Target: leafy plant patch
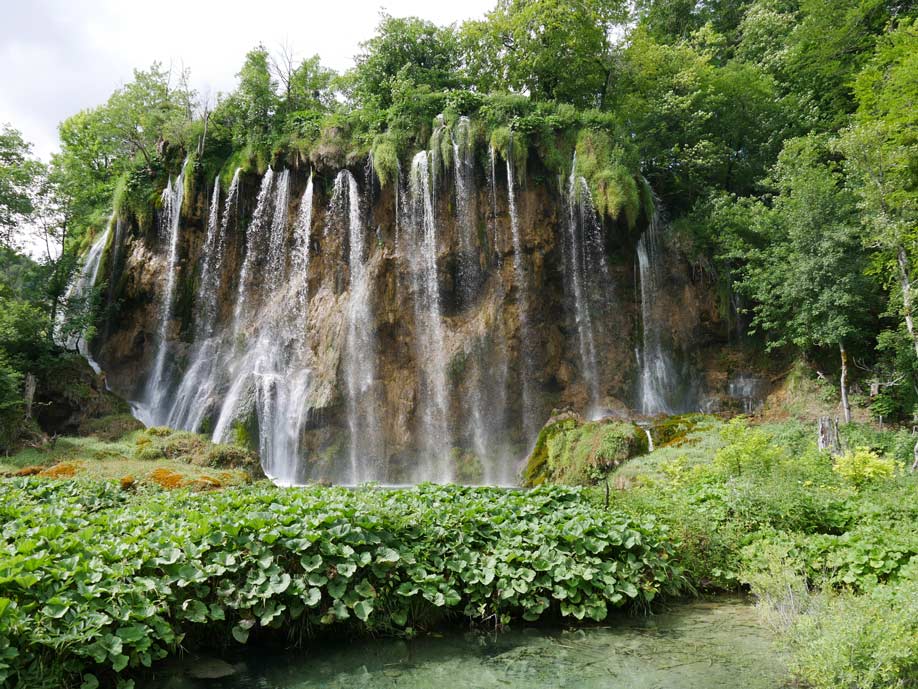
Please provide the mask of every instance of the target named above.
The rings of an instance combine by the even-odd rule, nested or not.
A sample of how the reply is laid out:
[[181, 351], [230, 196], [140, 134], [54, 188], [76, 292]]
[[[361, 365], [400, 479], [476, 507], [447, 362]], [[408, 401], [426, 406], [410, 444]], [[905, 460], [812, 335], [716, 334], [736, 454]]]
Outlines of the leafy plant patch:
[[5, 686], [131, 686], [130, 674], [177, 650], [203, 642], [245, 643], [253, 636], [283, 630], [289, 639], [305, 639], [326, 627], [407, 634], [428, 626], [448, 612], [483, 624], [505, 624], [517, 616], [532, 622], [547, 615], [602, 621], [613, 607], [649, 603], [659, 594], [678, 594], [685, 582], [663, 529], [650, 518], [639, 520], [590, 506], [577, 489], [554, 487], [525, 492], [483, 488], [425, 486], [397, 491], [316, 487], [285, 490], [263, 484], [211, 493], [153, 491], [132, 496], [113, 482], [56, 482], [24, 477], [0, 483], [0, 513], [4, 554], [0, 558], [0, 681]]

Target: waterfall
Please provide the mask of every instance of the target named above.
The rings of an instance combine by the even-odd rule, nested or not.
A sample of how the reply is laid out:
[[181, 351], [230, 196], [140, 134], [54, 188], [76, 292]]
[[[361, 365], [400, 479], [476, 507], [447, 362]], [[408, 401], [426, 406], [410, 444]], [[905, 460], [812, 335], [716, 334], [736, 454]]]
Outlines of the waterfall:
[[170, 247], [166, 273], [166, 282], [159, 308], [160, 313], [157, 350], [152, 370], [146, 385], [145, 402], [139, 408], [142, 421], [147, 424], [158, 423], [162, 421], [162, 408], [168, 399], [171, 386], [165, 371], [167, 355], [170, 351], [168, 336], [169, 325], [173, 317], [177, 277], [181, 214], [184, 197], [184, 184], [187, 162], [187, 157], [178, 177], [167, 185], [162, 194], [163, 209], [160, 232], [162, 237], [168, 241]]
[[289, 198], [289, 171], [285, 169], [277, 177], [272, 204], [273, 212], [268, 241], [266, 264], [262, 275], [270, 295], [274, 293], [282, 284], [286, 275], [288, 210]]
[[253, 288], [253, 272], [259, 262], [263, 259], [264, 247], [269, 237], [271, 227], [269, 223], [271, 212], [271, 195], [274, 178], [274, 171], [269, 167], [263, 178], [256, 203], [256, 208], [246, 232], [245, 254], [239, 276], [233, 319], [234, 340], [238, 334], [244, 318], [247, 314]]
[[240, 168], [237, 168], [229, 188], [221, 222], [220, 213], [220, 192], [219, 177], [215, 180], [209, 208], [207, 234], [201, 253], [202, 268], [198, 291], [195, 301], [195, 339], [188, 367], [173, 398], [166, 422], [172, 428], [186, 428], [198, 432], [218, 382], [218, 372], [222, 370], [223, 339], [217, 332], [219, 297], [223, 283], [228, 225], [238, 198]]
[[764, 405], [765, 389], [765, 383], [763, 379], [744, 373], [737, 373], [728, 379], [728, 396], [741, 403], [743, 415], [752, 415], [759, 411]]
[[[289, 484], [298, 480], [300, 439], [305, 419], [310, 377], [307, 342], [302, 338], [304, 310], [290, 308], [291, 301], [296, 304], [303, 287], [308, 256], [302, 262], [293, 257], [288, 265], [289, 228], [288, 224], [289, 172], [284, 170], [276, 175], [269, 170], [262, 182], [254, 212], [246, 234], [246, 248], [228, 345], [215, 345], [223, 364], [229, 363], [228, 388], [223, 396], [213, 435], [215, 443], [231, 440], [233, 428], [241, 424], [257, 436], [258, 448], [265, 473], [280, 484]], [[305, 240], [308, 246], [309, 227], [302, 228], [302, 209], [294, 229], [292, 244]], [[311, 209], [313, 186], [309, 184], [300, 205]], [[238, 336], [244, 325], [249, 335], [242, 341]], [[248, 426], [253, 419], [257, 427]]]
[[473, 300], [480, 269], [479, 254], [477, 246], [475, 225], [476, 209], [474, 201], [474, 169], [470, 122], [468, 117], [462, 116], [451, 133], [451, 140], [453, 151], [453, 171], [455, 191], [455, 205], [459, 244], [458, 290], [462, 304], [467, 307]]
[[361, 199], [357, 181], [349, 171], [343, 169], [336, 177], [329, 213], [341, 216], [346, 208], [349, 279], [346, 318], [346, 336], [343, 356], [348, 425], [350, 434], [349, 459], [351, 484], [356, 484], [379, 479], [385, 475], [380, 464], [382, 448], [375, 389], [376, 365], [376, 346], [371, 299], [372, 282], [369, 269], [365, 230], [361, 215]]
[[532, 337], [529, 321], [529, 304], [527, 276], [523, 262], [523, 253], [519, 219], [516, 202], [516, 195], [511, 136], [506, 159], [508, 194], [508, 204], [513, 250], [514, 271], [519, 324], [519, 332], [521, 408], [521, 417], [523, 429], [527, 438], [534, 437], [537, 430], [535, 412], [533, 405], [531, 385], [534, 372], [534, 365], [532, 353]]
[[305, 318], [307, 313], [308, 301], [308, 274], [310, 259], [310, 250], [312, 223], [313, 197], [313, 177], [310, 173], [305, 191], [302, 197], [294, 229], [290, 271], [292, 278], [297, 281], [296, 306], [298, 316]]
[[216, 318], [221, 275], [219, 270], [222, 266], [222, 257], [224, 250], [224, 245], [219, 216], [220, 196], [219, 176], [215, 180], [210, 203], [206, 239], [201, 252], [202, 265], [195, 311], [196, 339], [210, 336]]
[[497, 195], [496, 172], [496, 150], [492, 144], [489, 148], [489, 161], [490, 165], [489, 182], [489, 194], [491, 203], [492, 219], [494, 226], [494, 235], [493, 239], [495, 248], [496, 249], [498, 245], [497, 238], [497, 225], [496, 221], [497, 213]]
[[642, 324], [642, 346], [639, 353], [640, 375], [640, 407], [643, 414], [670, 414], [673, 409], [672, 399], [675, 391], [676, 374], [670, 357], [663, 344], [663, 321], [655, 312], [662, 286], [661, 248], [659, 235], [662, 222], [659, 213], [655, 212], [647, 228], [639, 240], [637, 246]]
[[452, 479], [449, 457], [452, 441], [450, 430], [448, 382], [443, 321], [441, 313], [437, 264], [437, 231], [429, 154], [423, 151], [413, 157], [409, 185], [409, 223], [410, 241], [413, 248], [410, 252], [415, 315], [416, 358], [419, 370], [421, 392], [419, 401], [422, 410], [418, 432], [423, 455], [420, 476], [423, 480], [444, 482]]
[[587, 415], [593, 416], [598, 413], [601, 401], [600, 378], [596, 340], [596, 320], [605, 314], [611, 282], [605, 255], [605, 242], [601, 224], [592, 202], [592, 198], [587, 181], [577, 174], [577, 162], [575, 153], [572, 163], [565, 200], [566, 210], [564, 226], [565, 234], [561, 242], [566, 294], [569, 303], [573, 303], [573, 318], [577, 335], [581, 374], [588, 389], [590, 408]]
[[[66, 306], [73, 302], [79, 302], [81, 310], [92, 306], [89, 302], [98, 278], [102, 257], [110, 236], [112, 223], [117, 221], [113, 217], [109, 222], [105, 230], [91, 246], [80, 269], [66, 291], [64, 301]], [[71, 350], [76, 349], [88, 362], [96, 374], [100, 373], [101, 369], [90, 353], [86, 332], [72, 333], [65, 338], [61, 336], [60, 332], [65, 319], [65, 313], [62, 307], [58, 312], [55, 325], [55, 341], [66, 348]]]

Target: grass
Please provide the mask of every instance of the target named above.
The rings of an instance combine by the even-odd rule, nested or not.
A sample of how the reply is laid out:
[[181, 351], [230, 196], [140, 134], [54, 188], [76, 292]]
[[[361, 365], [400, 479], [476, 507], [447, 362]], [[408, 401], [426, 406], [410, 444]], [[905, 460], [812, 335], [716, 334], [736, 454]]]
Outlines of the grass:
[[257, 475], [257, 458], [245, 451], [231, 446], [215, 445], [202, 435], [166, 429], [131, 430], [112, 440], [112, 429], [123, 428], [126, 424], [118, 417], [112, 417], [110, 424], [97, 424], [96, 435], [60, 438], [48, 446], [24, 448], [14, 455], [0, 458], [0, 475], [37, 474], [53, 478], [73, 478], [121, 481], [128, 478], [130, 487], [139, 484], [154, 484], [166, 487], [190, 486], [213, 487], [245, 484]]

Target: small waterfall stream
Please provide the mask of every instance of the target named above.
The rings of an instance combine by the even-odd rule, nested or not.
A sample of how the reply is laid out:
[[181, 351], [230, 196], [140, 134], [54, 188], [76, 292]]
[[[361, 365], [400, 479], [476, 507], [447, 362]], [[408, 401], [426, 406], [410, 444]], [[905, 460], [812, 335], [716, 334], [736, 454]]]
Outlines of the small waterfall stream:
[[663, 322], [656, 312], [663, 279], [660, 240], [662, 220], [659, 213], [655, 212], [647, 228], [639, 240], [637, 246], [642, 324], [642, 346], [639, 352], [640, 376], [639, 398], [642, 413], [649, 415], [673, 413], [673, 400], [676, 384], [676, 376], [672, 360], [663, 343]]
[[349, 277], [343, 360], [345, 375], [345, 387], [350, 444], [349, 449], [350, 483], [355, 484], [378, 479], [383, 475], [381, 435], [376, 394], [376, 346], [370, 290], [372, 284], [368, 262], [368, 251], [365, 229], [362, 218], [361, 197], [356, 180], [349, 170], [342, 170], [336, 177], [329, 212], [339, 217], [343, 214], [346, 221]]
[[588, 391], [590, 408], [586, 411], [588, 416], [596, 415], [601, 401], [600, 380], [594, 320], [606, 309], [605, 297], [611, 283], [605, 256], [604, 239], [601, 226], [593, 205], [589, 187], [585, 179], [577, 174], [577, 162], [575, 153], [567, 185], [565, 227], [566, 235], [562, 241], [562, 249], [565, 278], [565, 289], [568, 301], [573, 303], [573, 319], [577, 335], [581, 373]]
[[166, 272], [166, 281], [160, 303], [157, 351], [152, 370], [146, 385], [145, 401], [142, 407], [141, 420], [148, 424], [157, 423], [159, 419], [159, 411], [168, 400], [172, 383], [166, 373], [166, 361], [171, 349], [168, 337], [168, 329], [173, 316], [177, 276], [181, 212], [184, 199], [184, 183], [188, 159], [186, 159], [178, 177], [167, 185], [162, 194], [163, 207], [160, 233], [162, 238], [167, 239], [170, 247]]
[[[80, 307], [86, 307], [85, 302], [90, 298], [97, 281], [103, 254], [110, 237], [112, 224], [118, 223], [113, 216], [107, 225], [106, 229], [91, 246], [80, 269], [76, 274], [65, 294], [65, 302], [84, 302]], [[100, 373], [101, 369], [91, 354], [85, 332], [72, 334], [62, 342], [59, 333], [55, 333], [55, 341], [71, 350], [76, 349], [87, 361], [95, 373]], [[63, 322], [64, 311], [59, 311], [55, 328], [59, 330]]]
[[513, 263], [516, 287], [516, 300], [518, 311], [520, 341], [519, 346], [520, 362], [521, 418], [526, 437], [534, 438], [539, 427], [533, 402], [532, 383], [534, 376], [534, 366], [532, 346], [532, 333], [529, 321], [529, 298], [528, 277], [524, 263], [521, 233], [516, 197], [516, 186], [513, 159], [513, 141], [511, 136], [506, 159], [508, 206], [513, 252]]
[[189, 365], [173, 398], [166, 422], [170, 427], [183, 428], [198, 431], [218, 386], [221, 381], [218, 372], [222, 370], [222, 355], [225, 348], [225, 339], [218, 329], [218, 298], [224, 283], [226, 249], [228, 229], [238, 201], [240, 169], [237, 168], [229, 187], [221, 219], [220, 214], [220, 194], [219, 177], [215, 181], [208, 216], [208, 226], [199, 287], [195, 302], [195, 339]]
[[410, 240], [414, 249], [411, 253], [412, 290], [414, 294], [416, 347], [421, 380], [421, 412], [419, 431], [424, 454], [422, 475], [424, 480], [445, 481], [452, 479], [448, 458], [452, 443], [449, 414], [449, 397], [443, 320], [441, 314], [437, 260], [438, 237], [432, 188], [433, 180], [429, 153], [422, 151], [414, 155], [409, 182], [409, 224]]

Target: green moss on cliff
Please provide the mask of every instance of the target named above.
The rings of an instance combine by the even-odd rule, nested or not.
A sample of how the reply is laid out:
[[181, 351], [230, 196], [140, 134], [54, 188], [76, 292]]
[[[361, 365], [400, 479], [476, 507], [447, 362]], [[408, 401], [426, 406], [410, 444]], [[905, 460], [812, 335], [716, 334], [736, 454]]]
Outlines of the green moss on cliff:
[[399, 164], [397, 147], [394, 138], [389, 134], [377, 136], [372, 147], [372, 157], [373, 167], [381, 186], [385, 187], [389, 184], [397, 181]]

